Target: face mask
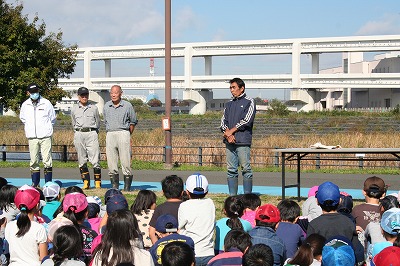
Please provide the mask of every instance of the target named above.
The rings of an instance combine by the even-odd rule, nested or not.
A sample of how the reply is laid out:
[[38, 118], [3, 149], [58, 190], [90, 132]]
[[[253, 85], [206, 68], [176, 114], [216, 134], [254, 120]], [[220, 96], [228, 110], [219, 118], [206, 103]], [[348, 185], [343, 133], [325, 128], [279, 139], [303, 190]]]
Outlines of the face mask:
[[37, 100], [39, 97], [39, 93], [37, 92], [38, 93], [34, 93], [30, 94], [30, 98], [33, 100]]

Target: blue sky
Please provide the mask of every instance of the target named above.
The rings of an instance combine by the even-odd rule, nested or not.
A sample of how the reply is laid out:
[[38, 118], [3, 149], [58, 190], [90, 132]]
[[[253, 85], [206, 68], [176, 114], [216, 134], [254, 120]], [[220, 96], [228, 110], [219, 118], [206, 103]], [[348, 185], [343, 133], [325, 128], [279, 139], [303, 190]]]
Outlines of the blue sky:
[[[367, 35], [400, 34], [400, 6], [398, 0], [339, 0], [333, 1], [311, 0], [282, 0], [278, 1], [260, 0], [241, 1], [237, 0], [172, 0], [172, 43], [247, 40], [304, 38]], [[46, 23], [48, 31], [56, 32], [60, 30], [64, 33], [63, 37], [65, 44], [77, 44], [81, 47], [94, 46], [128, 45], [145, 44], [159, 44], [164, 42], [164, 0], [116, 0], [112, 1], [98, 0], [25, 0], [23, 13], [31, 18], [36, 14]], [[227, 68], [228, 63], [216, 61], [213, 68], [217, 73], [221, 71], [235, 75], [246, 74], [253, 71], [249, 66], [248, 61], [253, 62], [254, 72], [258, 69], [261, 64], [266, 64], [260, 58], [244, 59], [245, 64], [240, 64], [239, 59], [235, 58], [236, 67], [232, 69]], [[148, 61], [139, 63], [137, 67], [131, 70], [137, 73], [148, 73]], [[156, 75], [161, 70], [163, 62], [156, 62]], [[279, 60], [272, 60], [270, 68], [279, 67]], [[10, 4], [17, 1], [5, 0]], [[119, 71], [117, 65], [112, 70]]]

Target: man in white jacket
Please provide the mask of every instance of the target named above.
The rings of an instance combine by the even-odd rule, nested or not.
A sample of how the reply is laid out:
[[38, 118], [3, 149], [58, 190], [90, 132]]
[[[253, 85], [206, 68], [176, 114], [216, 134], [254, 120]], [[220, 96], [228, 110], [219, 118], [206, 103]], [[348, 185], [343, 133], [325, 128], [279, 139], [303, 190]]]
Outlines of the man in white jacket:
[[53, 106], [50, 101], [40, 96], [39, 91], [39, 85], [32, 83], [27, 88], [27, 95], [30, 97], [22, 104], [20, 112], [20, 119], [24, 124], [25, 134], [28, 139], [30, 155], [30, 166], [32, 182], [32, 186], [38, 187], [40, 182], [39, 151], [41, 152], [44, 169], [45, 182], [52, 181], [52, 140], [53, 128], [56, 118], [55, 112]]

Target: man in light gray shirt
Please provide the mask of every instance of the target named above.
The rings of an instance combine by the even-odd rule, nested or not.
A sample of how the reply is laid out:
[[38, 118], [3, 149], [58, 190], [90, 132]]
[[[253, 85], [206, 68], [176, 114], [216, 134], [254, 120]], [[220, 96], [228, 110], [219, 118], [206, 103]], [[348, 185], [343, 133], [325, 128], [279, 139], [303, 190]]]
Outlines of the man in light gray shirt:
[[92, 164], [94, 173], [95, 187], [97, 188], [101, 188], [101, 168], [99, 163], [100, 159], [100, 151], [98, 137], [98, 133], [100, 126], [100, 118], [97, 106], [93, 104], [89, 103], [89, 90], [85, 87], [80, 87], [78, 90], [78, 96], [79, 102], [72, 107], [71, 113], [72, 125], [74, 129], [74, 143], [77, 153], [80, 172], [83, 182], [84, 182], [83, 189], [90, 189], [90, 176], [87, 164], [88, 160]]
[[124, 176], [124, 191], [130, 191], [130, 189], [133, 177], [131, 165], [131, 148], [130, 137], [137, 123], [137, 118], [134, 110], [132, 104], [122, 99], [122, 88], [118, 85], [114, 85], [111, 87], [110, 94], [111, 100], [105, 103], [103, 113], [107, 133], [106, 136], [106, 152], [110, 178], [113, 188], [119, 189], [119, 181], [118, 158], [119, 158], [121, 164], [122, 172]]

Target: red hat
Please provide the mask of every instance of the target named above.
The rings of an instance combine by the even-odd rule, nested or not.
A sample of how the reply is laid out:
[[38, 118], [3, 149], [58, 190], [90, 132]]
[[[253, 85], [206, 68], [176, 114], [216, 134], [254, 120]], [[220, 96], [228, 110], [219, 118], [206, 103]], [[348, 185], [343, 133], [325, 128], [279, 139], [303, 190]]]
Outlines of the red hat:
[[280, 221], [280, 214], [279, 209], [275, 206], [271, 204], [266, 204], [261, 206], [257, 209], [255, 219], [262, 222], [269, 223], [276, 223]]
[[14, 202], [17, 208], [21, 210], [21, 208], [26, 207], [28, 211], [29, 210], [32, 210], [39, 202], [40, 198], [40, 194], [36, 189], [32, 188], [22, 189], [17, 190], [14, 200]]
[[391, 246], [384, 249], [376, 255], [374, 256], [373, 261], [374, 262], [375, 266], [381, 266], [400, 265], [400, 247], [392, 246]]
[[77, 192], [73, 192], [75, 193], [70, 193], [66, 195], [65, 196], [63, 202], [63, 211], [66, 212], [70, 209], [75, 213], [77, 213], [81, 212], [87, 208], [88, 204], [86, 197], [84, 194]]

